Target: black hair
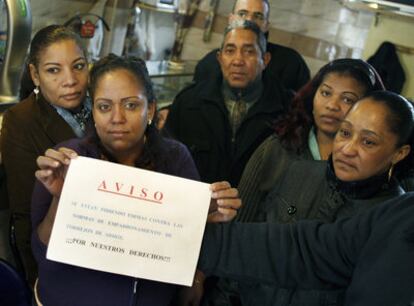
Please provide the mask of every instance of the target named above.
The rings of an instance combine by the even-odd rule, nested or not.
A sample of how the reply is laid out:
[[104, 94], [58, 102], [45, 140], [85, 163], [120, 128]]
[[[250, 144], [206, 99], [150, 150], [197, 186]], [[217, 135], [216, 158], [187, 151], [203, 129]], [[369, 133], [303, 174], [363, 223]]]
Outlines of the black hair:
[[76, 43], [83, 52], [86, 60], [87, 58], [87, 53], [82, 41], [78, 34], [74, 32], [67, 27], [62, 25], [50, 25], [39, 30], [34, 36], [30, 44], [30, 49], [28, 59], [28, 63], [33, 65], [37, 67], [39, 61], [39, 57], [42, 52], [48, 47], [53, 44], [65, 40], [72, 40], [76, 42]]
[[366, 95], [365, 98], [383, 105], [387, 108], [388, 112], [386, 119], [389, 130], [398, 137], [397, 146], [398, 147], [405, 145], [409, 145], [411, 149], [407, 157], [395, 165], [394, 170], [395, 175], [399, 178], [404, 178], [413, 174], [414, 170], [414, 108], [411, 102], [406, 99], [402, 96], [390, 91], [381, 90], [383, 91], [375, 91]]
[[[96, 88], [101, 77], [110, 72], [121, 70], [125, 70], [132, 74], [144, 88], [148, 104], [152, 104], [156, 103], [156, 100], [151, 80], [144, 60], [136, 57], [121, 57], [114, 54], [110, 54], [95, 63], [90, 72], [90, 76], [89, 91], [93, 102], [94, 100]], [[155, 111], [152, 124], [147, 125], [145, 133], [146, 140], [143, 151], [141, 155], [135, 164], [136, 166], [144, 169], [153, 170], [159, 169], [165, 161], [159, 154], [161, 152], [163, 144], [163, 139], [156, 127], [157, 115], [156, 107], [154, 107]], [[95, 129], [92, 130], [91, 140], [98, 145], [102, 152], [109, 160], [116, 161], [114, 157], [103, 147]]]
[[49, 25], [39, 30], [34, 36], [31, 41], [30, 46], [27, 64], [25, 68], [21, 79], [20, 90], [19, 94], [21, 99], [27, 97], [33, 90], [35, 86], [31, 78], [30, 73], [29, 64], [31, 64], [38, 68], [39, 60], [40, 56], [45, 50], [47, 48], [54, 43], [66, 40], [71, 40], [75, 41], [78, 46], [82, 51], [86, 61], [87, 59], [87, 52], [81, 39], [78, 34], [74, 32], [66, 26], [60, 25]]
[[261, 30], [257, 24], [251, 21], [247, 20], [233, 20], [233, 21], [229, 23], [229, 25], [225, 28], [224, 33], [222, 44], [220, 49], [222, 50], [224, 46], [225, 40], [226, 37], [228, 33], [236, 29], [244, 29], [249, 30], [256, 34], [256, 38], [257, 44], [258, 45], [263, 57], [266, 52], [267, 45], [267, 41], [265, 35]]
[[372, 66], [363, 60], [345, 58], [331, 61], [320, 69], [313, 79], [306, 84], [297, 92], [292, 101], [291, 108], [286, 115], [276, 121], [274, 125], [276, 134], [278, 135], [283, 146], [287, 149], [297, 153], [303, 152], [307, 146], [308, 135], [310, 130], [315, 123], [313, 116], [313, 101], [318, 88], [330, 73], [336, 73], [344, 76], [348, 76], [354, 79], [365, 88], [365, 94], [377, 90], [381, 90], [385, 89], [381, 79], [378, 74]]
[[155, 103], [155, 95], [153, 89], [152, 83], [144, 60], [136, 57], [121, 57], [111, 53], [105, 57], [96, 62], [93, 66], [90, 72], [89, 88], [89, 92], [93, 100], [94, 96], [97, 82], [102, 76], [109, 72], [122, 69], [129, 71], [143, 86], [145, 90], [145, 94], [149, 103]]

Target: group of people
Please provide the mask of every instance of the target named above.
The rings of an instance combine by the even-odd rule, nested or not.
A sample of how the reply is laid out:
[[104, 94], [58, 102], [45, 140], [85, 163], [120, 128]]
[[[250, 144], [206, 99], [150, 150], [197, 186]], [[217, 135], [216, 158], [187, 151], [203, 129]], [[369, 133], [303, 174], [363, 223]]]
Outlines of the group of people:
[[[360, 59], [337, 59], [323, 66], [312, 79], [303, 59], [295, 50], [267, 42], [270, 6], [266, 0], [236, 0], [220, 48], [209, 53], [197, 65], [193, 83], [179, 93], [169, 108], [164, 127], [159, 129], [155, 95], [144, 61], [134, 57], [125, 58], [111, 54], [94, 63], [90, 71], [85, 51], [78, 36], [65, 26], [51, 25], [37, 32], [31, 43], [27, 69], [33, 91], [4, 114], [0, 147], [7, 178], [8, 194], [18, 249], [22, 257], [27, 278], [34, 288], [37, 305], [351, 305], [409, 305], [414, 299], [414, 266], [413, 255], [414, 227], [411, 221], [412, 182], [414, 167], [414, 108], [409, 100], [385, 89], [381, 79], [371, 65]], [[212, 203], [194, 283], [190, 288], [92, 270], [51, 261], [45, 257], [69, 160], [80, 155], [210, 183], [212, 191]]]
[[[184, 145], [174, 140], [163, 137], [156, 127], [156, 102], [150, 78], [144, 61], [137, 58], [124, 58], [111, 54], [95, 63], [89, 72], [86, 54], [77, 35], [64, 26], [52, 25], [38, 31], [31, 42], [28, 68], [34, 88], [29, 96], [5, 113], [2, 128], [1, 144], [3, 161], [6, 170], [9, 196], [16, 231], [17, 245], [22, 257], [28, 280], [34, 287], [36, 302], [40, 305], [128, 305], [135, 302], [144, 305], [168, 305], [176, 294], [177, 286], [91, 270], [63, 264], [46, 259], [46, 252], [67, 168], [72, 158], [81, 155], [195, 180], [199, 180], [199, 175], [190, 154]], [[241, 203], [236, 190], [226, 182], [217, 182], [211, 185], [213, 209], [207, 218], [209, 222], [225, 221], [233, 218]]]

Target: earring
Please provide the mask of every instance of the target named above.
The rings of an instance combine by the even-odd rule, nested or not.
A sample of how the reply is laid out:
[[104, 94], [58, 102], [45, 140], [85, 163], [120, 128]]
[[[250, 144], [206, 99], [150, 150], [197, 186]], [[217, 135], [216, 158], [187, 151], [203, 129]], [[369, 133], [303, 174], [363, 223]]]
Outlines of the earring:
[[394, 168], [394, 164], [392, 164], [388, 172], [388, 182], [390, 182], [393, 172]]
[[36, 86], [33, 90], [33, 91], [35, 95], [36, 101], [38, 99], [38, 95], [40, 91], [39, 88], [40, 87], [36, 85]]
[[152, 119], [148, 119], [148, 125], [150, 126], [152, 123]]

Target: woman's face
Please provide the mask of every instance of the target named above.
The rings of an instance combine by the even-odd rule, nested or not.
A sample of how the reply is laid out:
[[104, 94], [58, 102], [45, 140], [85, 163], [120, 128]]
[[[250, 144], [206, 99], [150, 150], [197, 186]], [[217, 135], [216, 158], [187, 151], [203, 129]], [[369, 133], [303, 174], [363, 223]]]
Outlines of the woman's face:
[[155, 107], [154, 103], [148, 103], [144, 88], [134, 75], [125, 69], [119, 69], [106, 73], [99, 78], [96, 84], [93, 106], [93, 115], [97, 133], [103, 145], [112, 155], [117, 156], [128, 154], [134, 154], [141, 151], [144, 143], [144, 134], [147, 126], [148, 120], [153, 118]]
[[411, 147], [407, 145], [397, 148], [398, 136], [389, 130], [387, 120], [389, 113], [388, 108], [383, 105], [368, 98], [360, 101], [352, 108], [341, 124], [333, 144], [333, 163], [336, 176], [343, 181], [356, 181], [365, 179], [388, 171], [392, 164], [395, 164], [407, 156]]
[[341, 122], [353, 104], [363, 96], [365, 92], [365, 87], [352, 77], [333, 72], [326, 75], [321, 84], [316, 91], [313, 102], [313, 114], [316, 127], [318, 133], [323, 133], [333, 138], [337, 131]]
[[31, 64], [29, 67], [32, 79], [35, 85], [40, 87], [40, 90], [45, 99], [50, 103], [68, 109], [76, 109], [83, 101], [87, 90], [88, 72], [87, 62], [81, 49], [74, 40], [68, 39], [51, 44], [40, 55], [37, 67]]

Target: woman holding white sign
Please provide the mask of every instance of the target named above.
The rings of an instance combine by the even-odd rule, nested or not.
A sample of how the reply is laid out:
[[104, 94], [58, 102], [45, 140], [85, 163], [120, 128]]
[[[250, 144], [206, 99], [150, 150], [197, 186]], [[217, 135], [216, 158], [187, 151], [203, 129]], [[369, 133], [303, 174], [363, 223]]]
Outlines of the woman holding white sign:
[[[36, 172], [37, 181], [32, 200], [32, 218], [33, 230], [32, 245], [34, 254], [39, 266], [39, 278], [35, 290], [38, 302], [48, 305], [169, 305], [178, 286], [104, 272], [63, 264], [46, 259], [46, 252], [66, 173], [70, 160], [78, 155], [111, 161], [126, 165], [191, 179], [198, 180], [198, 174], [191, 156], [185, 146], [175, 141], [160, 136], [153, 122], [156, 111], [154, 94], [147, 70], [143, 61], [136, 59], [124, 59], [110, 54], [96, 63], [91, 71], [90, 82], [90, 92], [93, 102], [92, 110], [96, 128], [90, 135], [82, 139], [74, 139], [59, 145], [56, 150], [50, 149], [36, 161], [41, 169]], [[217, 211], [209, 216], [209, 221], [223, 221], [233, 218], [236, 210], [240, 205], [237, 191], [226, 182], [212, 184], [213, 196], [218, 206]]]

